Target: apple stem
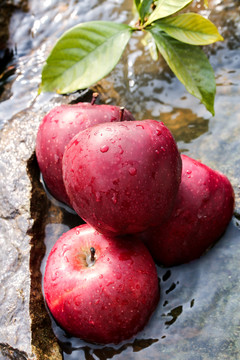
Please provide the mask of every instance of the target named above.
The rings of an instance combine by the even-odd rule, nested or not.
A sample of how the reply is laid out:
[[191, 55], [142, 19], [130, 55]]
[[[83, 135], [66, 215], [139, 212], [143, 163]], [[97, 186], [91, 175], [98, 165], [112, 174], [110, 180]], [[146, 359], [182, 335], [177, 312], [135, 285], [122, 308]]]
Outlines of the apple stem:
[[95, 92], [92, 94], [91, 106], [92, 105], [94, 105], [98, 96], [99, 96], [99, 93]]
[[120, 107], [120, 119], [119, 120], [120, 122], [124, 120], [123, 119], [125, 107]]
[[91, 262], [93, 262], [95, 261], [95, 250], [92, 246], [90, 249], [91, 255], [91, 260], [90, 258]]

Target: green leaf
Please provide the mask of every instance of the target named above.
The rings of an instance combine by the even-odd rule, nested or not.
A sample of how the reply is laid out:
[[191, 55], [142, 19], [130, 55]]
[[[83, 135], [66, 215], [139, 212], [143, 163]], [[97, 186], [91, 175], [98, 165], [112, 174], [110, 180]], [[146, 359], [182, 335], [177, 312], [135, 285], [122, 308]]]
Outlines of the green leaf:
[[54, 47], [51, 52], [42, 71], [42, 78], [41, 91], [50, 91], [61, 93], [67, 93], [86, 88], [94, 84], [108, 74], [115, 66], [118, 62], [131, 36], [133, 30], [130, 26], [123, 24], [117, 24], [112, 22], [96, 21], [79, 24], [63, 34]]
[[137, 9], [138, 9], [138, 8], [140, 4], [141, 0], [134, 0], [134, 3]]
[[141, 42], [142, 42], [143, 46], [149, 47], [148, 48], [149, 52], [154, 62], [158, 60], [158, 51], [155, 40], [153, 38], [150, 32], [147, 32], [145, 36], [144, 37]]
[[207, 45], [213, 43], [217, 41], [222, 41], [223, 37], [219, 33], [216, 27], [212, 22], [198, 14], [194, 13], [184, 13], [176, 16], [170, 17], [157, 21], [158, 26], [163, 30], [169, 35], [180, 41], [193, 45]]
[[214, 72], [204, 52], [197, 46], [189, 45], [178, 41], [162, 31], [156, 24], [148, 30], [152, 35], [160, 52], [170, 67], [177, 77], [184, 85], [189, 93], [198, 98], [214, 116], [214, 100], [216, 88]]
[[139, 5], [138, 8], [139, 15], [141, 20], [143, 21], [145, 17], [149, 12], [150, 7], [152, 3], [152, 0], [142, 0]]
[[177, 12], [183, 8], [187, 5], [193, 1], [191, 0], [159, 0], [156, 7], [149, 17], [145, 25], [146, 26], [157, 20], [171, 15]]

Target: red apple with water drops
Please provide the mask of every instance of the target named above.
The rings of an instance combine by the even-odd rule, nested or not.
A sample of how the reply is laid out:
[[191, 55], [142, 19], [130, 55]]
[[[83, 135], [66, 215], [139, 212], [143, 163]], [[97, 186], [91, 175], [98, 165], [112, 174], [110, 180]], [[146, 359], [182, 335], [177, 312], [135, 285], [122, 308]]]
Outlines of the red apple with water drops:
[[165, 220], [171, 212], [179, 187], [181, 176], [181, 158], [172, 134], [166, 126], [161, 122], [153, 120], [144, 120], [144, 121], [105, 123], [86, 129], [75, 136], [65, 149], [63, 160], [63, 177], [66, 190], [75, 211], [88, 223], [102, 233], [116, 235], [140, 232]]
[[230, 182], [226, 176], [191, 158], [182, 154], [182, 179], [174, 209], [170, 217], [165, 223], [146, 231], [143, 235], [144, 241], [156, 261], [164, 265], [169, 266], [185, 263], [200, 257], [216, 240], [218, 240], [225, 230], [232, 217], [234, 208], [234, 193]]
[[98, 105], [93, 103], [80, 103], [72, 105], [61, 105], [54, 108], [43, 118], [38, 130], [36, 142], [36, 155], [40, 169], [47, 187], [52, 195], [59, 200], [70, 205], [69, 199], [66, 193], [62, 178], [62, 159], [65, 148], [69, 142], [78, 132], [96, 124], [106, 122], [112, 122], [124, 120], [134, 120], [133, 115], [126, 109], [110, 105]]
[[44, 278], [44, 289], [46, 302], [54, 318], [68, 333], [89, 342], [104, 344], [111, 343], [118, 343], [133, 336], [145, 326], [159, 301], [159, 286], [155, 264], [148, 250], [140, 240], [130, 240], [126, 237], [116, 238], [102, 235], [90, 226], [85, 224], [72, 229], [61, 236], [52, 249], [48, 258]]

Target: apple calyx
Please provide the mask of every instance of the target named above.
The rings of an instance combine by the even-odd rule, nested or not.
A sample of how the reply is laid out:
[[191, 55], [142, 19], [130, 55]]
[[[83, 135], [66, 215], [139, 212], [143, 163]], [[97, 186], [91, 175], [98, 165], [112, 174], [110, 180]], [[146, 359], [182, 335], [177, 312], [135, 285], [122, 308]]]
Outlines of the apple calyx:
[[98, 99], [99, 93], [95, 92], [94, 92], [92, 95], [91, 105], [94, 105], [96, 101], [97, 97]]
[[125, 107], [120, 107], [120, 117], [119, 121], [122, 122], [123, 120]]
[[90, 249], [90, 253], [87, 254], [86, 258], [86, 262], [88, 267], [92, 267], [95, 264], [96, 260], [95, 254], [96, 252], [94, 247], [91, 247]]

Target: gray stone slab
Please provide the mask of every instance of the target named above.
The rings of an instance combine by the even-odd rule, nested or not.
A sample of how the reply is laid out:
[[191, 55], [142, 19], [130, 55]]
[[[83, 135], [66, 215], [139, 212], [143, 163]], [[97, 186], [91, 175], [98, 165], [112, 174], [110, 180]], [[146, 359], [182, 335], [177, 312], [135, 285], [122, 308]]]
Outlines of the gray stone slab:
[[[0, 260], [1, 264], [0, 313], [0, 347], [2, 354], [9, 353], [10, 358], [14, 358], [14, 350], [29, 358], [43, 358], [39, 354], [44, 354], [45, 359], [57, 359], [61, 357], [58, 345], [52, 332], [49, 318], [44, 305], [41, 289], [41, 277], [40, 268], [41, 260], [45, 250], [43, 232], [39, 231], [44, 225], [44, 216], [40, 217], [46, 211], [48, 202], [44, 191], [39, 189], [37, 198], [33, 196], [33, 183], [36, 179], [33, 169], [37, 169], [32, 156], [35, 146], [35, 136], [38, 126], [37, 115], [30, 111], [27, 113], [18, 115], [1, 133], [0, 152], [0, 245], [1, 249]], [[36, 211], [34, 208], [33, 201], [39, 201]], [[36, 122], [30, 121], [31, 116], [35, 118]]]

